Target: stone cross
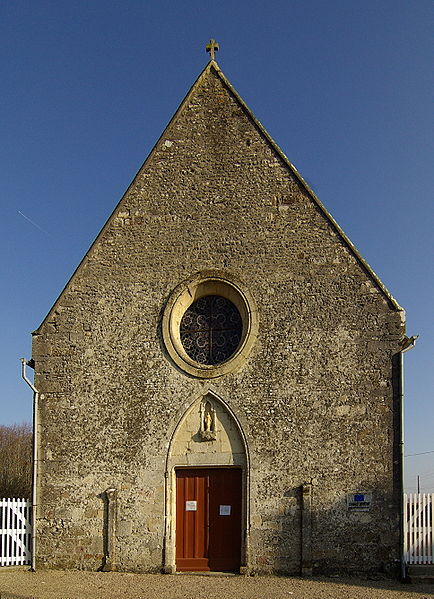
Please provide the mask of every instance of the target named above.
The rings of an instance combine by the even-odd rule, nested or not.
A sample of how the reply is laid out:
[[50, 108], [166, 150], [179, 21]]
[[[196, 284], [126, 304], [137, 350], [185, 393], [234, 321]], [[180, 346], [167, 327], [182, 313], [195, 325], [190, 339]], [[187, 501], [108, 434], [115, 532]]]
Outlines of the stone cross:
[[210, 56], [211, 60], [215, 60], [215, 52], [219, 50], [219, 44], [213, 39], [211, 39], [209, 43], [209, 44], [206, 45], [206, 51], [210, 53]]

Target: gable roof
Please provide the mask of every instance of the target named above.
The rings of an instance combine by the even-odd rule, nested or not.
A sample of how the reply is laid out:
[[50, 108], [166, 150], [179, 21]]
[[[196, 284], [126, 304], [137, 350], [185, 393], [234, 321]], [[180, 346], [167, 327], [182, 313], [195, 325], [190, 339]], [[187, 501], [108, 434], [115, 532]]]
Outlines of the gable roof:
[[403, 309], [392, 295], [338, 224], [325, 207], [295, 167], [276, 143], [222, 72], [217, 62], [211, 59], [195, 81], [147, 157], [99, 233], [68, 281], [39, 327], [32, 333], [36, 335], [48, 319], [65, 293], [78, 272], [85, 263], [89, 254], [105, 231], [114, 216], [117, 212], [121, 203], [135, 183], [137, 178], [151, 160], [159, 143], [166, 135], [168, 129], [189, 102], [190, 98], [200, 84], [204, 77], [213, 71], [234, 98], [248, 118], [297, 180], [340, 238], [375, 285], [383, 295], [391, 308], [404, 313]]

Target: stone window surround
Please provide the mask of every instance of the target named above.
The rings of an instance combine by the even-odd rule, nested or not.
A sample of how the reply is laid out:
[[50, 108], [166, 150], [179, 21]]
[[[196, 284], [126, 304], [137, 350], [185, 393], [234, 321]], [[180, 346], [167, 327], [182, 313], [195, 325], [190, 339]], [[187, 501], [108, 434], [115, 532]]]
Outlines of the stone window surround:
[[[163, 314], [162, 329], [163, 337], [166, 348], [174, 363], [183, 371], [198, 378], [215, 378], [231, 372], [242, 365], [246, 360], [257, 336], [258, 328], [258, 313], [253, 297], [242, 282], [227, 273], [220, 271], [203, 271], [196, 274], [176, 287], [169, 298]], [[240, 313], [243, 322], [241, 341], [238, 348], [230, 358], [224, 362], [217, 365], [208, 365], [200, 364], [188, 356], [181, 342], [180, 333], [180, 322], [185, 312], [192, 303], [207, 295], [219, 295], [231, 301], [237, 308]]]

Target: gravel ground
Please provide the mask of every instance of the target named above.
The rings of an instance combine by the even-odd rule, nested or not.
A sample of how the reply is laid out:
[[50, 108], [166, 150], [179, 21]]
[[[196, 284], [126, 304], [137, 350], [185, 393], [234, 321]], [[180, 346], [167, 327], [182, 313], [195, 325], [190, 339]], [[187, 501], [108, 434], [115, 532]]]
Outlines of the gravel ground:
[[23, 569], [1, 568], [0, 573], [0, 599], [253, 599], [428, 599], [434, 596], [434, 586], [420, 585], [403, 585], [395, 582], [351, 579], [308, 579], [273, 577], [250, 577], [215, 575], [210, 576], [192, 575], [161, 575], [64, 571], [40, 571], [33, 573]]

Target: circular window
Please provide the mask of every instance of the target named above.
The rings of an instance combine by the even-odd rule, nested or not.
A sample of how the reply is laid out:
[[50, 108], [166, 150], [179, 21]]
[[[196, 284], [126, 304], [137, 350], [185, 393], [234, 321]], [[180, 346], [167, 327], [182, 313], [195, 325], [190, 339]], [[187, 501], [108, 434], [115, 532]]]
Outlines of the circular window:
[[200, 364], [209, 365], [218, 365], [231, 357], [239, 346], [242, 335], [242, 320], [239, 310], [230, 300], [218, 295], [209, 295], [201, 298], [192, 303], [182, 317], [180, 327], [180, 336], [182, 345], [189, 357]]
[[169, 354], [177, 366], [190, 374], [203, 378], [212, 378], [230, 372], [245, 361], [256, 337], [257, 329], [257, 313], [253, 298], [239, 281], [230, 280], [220, 272], [210, 271], [197, 275], [176, 288], [170, 297], [164, 312], [162, 326], [163, 338]]

